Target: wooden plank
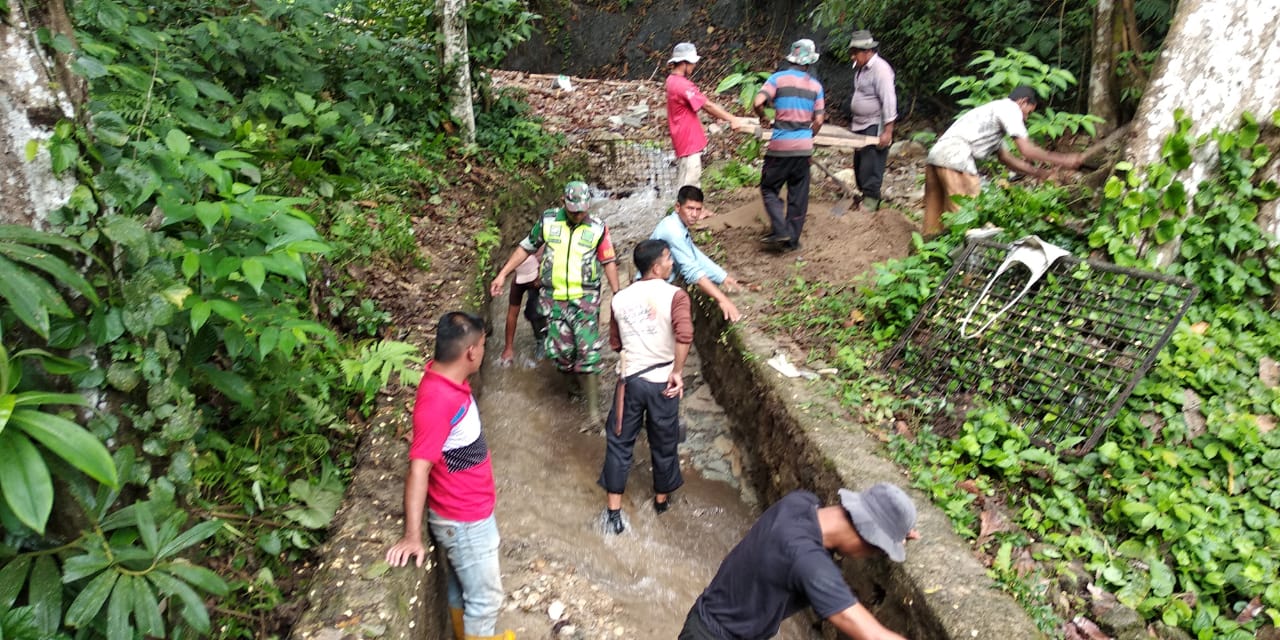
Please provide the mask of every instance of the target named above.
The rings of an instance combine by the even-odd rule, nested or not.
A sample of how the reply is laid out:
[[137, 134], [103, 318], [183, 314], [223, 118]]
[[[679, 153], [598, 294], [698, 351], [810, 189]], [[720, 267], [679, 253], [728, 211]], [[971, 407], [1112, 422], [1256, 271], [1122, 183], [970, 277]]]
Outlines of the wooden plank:
[[[856, 149], [868, 146], [873, 146], [879, 143], [879, 137], [851, 133], [846, 128], [836, 125], [824, 125], [813, 139], [815, 146]], [[765, 129], [758, 124], [754, 124], [750, 129], [744, 128], [738, 130], [744, 132], [749, 132], [758, 139], [767, 140], [771, 139], [772, 129]]]

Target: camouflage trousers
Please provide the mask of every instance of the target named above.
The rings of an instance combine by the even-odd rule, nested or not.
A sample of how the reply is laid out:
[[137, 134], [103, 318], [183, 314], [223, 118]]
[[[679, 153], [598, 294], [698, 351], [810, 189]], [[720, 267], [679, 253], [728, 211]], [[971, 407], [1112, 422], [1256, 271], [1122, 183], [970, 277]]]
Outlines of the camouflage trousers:
[[588, 291], [579, 299], [566, 301], [553, 299], [548, 295], [539, 296], [539, 311], [548, 321], [546, 337], [543, 345], [546, 356], [554, 361], [560, 371], [568, 373], [597, 373], [601, 368], [602, 357], [601, 353], [604, 343], [599, 326], [599, 313], [601, 294], [597, 291]]

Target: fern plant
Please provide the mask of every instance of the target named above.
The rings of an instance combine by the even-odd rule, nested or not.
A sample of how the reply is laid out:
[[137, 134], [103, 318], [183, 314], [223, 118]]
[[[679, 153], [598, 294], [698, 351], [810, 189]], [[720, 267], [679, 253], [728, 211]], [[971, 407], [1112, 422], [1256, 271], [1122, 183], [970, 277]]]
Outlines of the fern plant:
[[398, 341], [385, 340], [363, 342], [358, 348], [354, 357], [344, 358], [339, 365], [347, 384], [353, 386], [362, 394], [361, 403], [361, 411], [366, 416], [371, 413], [377, 392], [388, 385], [392, 375], [397, 375], [402, 382], [418, 380], [422, 374], [421, 370], [416, 369], [411, 365], [420, 365], [424, 362], [417, 353], [419, 348], [414, 345]]

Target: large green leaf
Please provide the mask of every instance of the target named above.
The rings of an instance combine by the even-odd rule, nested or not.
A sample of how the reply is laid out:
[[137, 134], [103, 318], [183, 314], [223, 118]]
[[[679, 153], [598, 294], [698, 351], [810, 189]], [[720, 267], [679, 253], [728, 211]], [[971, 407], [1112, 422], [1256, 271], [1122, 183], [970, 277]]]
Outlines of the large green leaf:
[[0, 569], [0, 610], [8, 610], [14, 603], [21, 588], [25, 583], [31, 563], [31, 556], [19, 556]]
[[8, 240], [28, 244], [41, 244], [57, 246], [70, 252], [85, 253], [84, 248], [69, 238], [40, 231], [24, 225], [0, 224], [0, 240]]
[[108, 601], [107, 630], [107, 640], [133, 640], [132, 627], [129, 622], [129, 615], [132, 609], [132, 590], [127, 583], [138, 578], [130, 575], [122, 575], [116, 582]]
[[52, 556], [42, 555], [35, 560], [28, 586], [28, 600], [34, 612], [37, 626], [49, 637], [53, 637], [60, 625], [62, 617], [62, 584], [57, 566]]
[[66, 624], [73, 627], [82, 627], [94, 619], [105, 603], [120, 574], [114, 570], [103, 572], [89, 582], [72, 603], [66, 613]]
[[332, 519], [341, 502], [342, 494], [341, 486], [336, 489], [322, 485], [311, 484], [304, 480], [296, 480], [290, 484], [290, 492], [294, 498], [304, 503], [306, 507], [286, 510], [284, 515], [305, 527], [315, 529], [326, 527]]
[[0, 396], [0, 433], [2, 433], [16, 405], [16, 396], [7, 393]]
[[0, 255], [0, 297], [7, 303], [19, 320], [43, 337], [48, 338], [50, 326], [49, 316], [52, 309], [56, 315], [60, 310], [64, 315], [69, 315], [70, 311], [61, 297], [49, 284], [42, 279], [34, 276], [8, 259]]
[[150, 585], [140, 577], [130, 580], [132, 594], [134, 617], [139, 630], [143, 633], [144, 637], [164, 637], [164, 624], [155, 594]]
[[157, 558], [167, 558], [214, 535], [224, 524], [220, 521], [207, 521], [196, 525], [175, 537], [170, 541], [162, 545], [157, 554]]
[[8, 429], [0, 433], [0, 488], [6, 502], [21, 522], [42, 535], [53, 503], [53, 487], [49, 471], [39, 451], [26, 436], [14, 429]]
[[114, 487], [119, 486], [116, 468], [105, 446], [84, 428], [62, 417], [28, 409], [18, 409], [13, 412], [10, 421], [59, 457], [99, 482]]
[[184, 582], [159, 569], [147, 574], [147, 578], [152, 581], [161, 592], [168, 596], [175, 596], [182, 601], [183, 607], [181, 613], [182, 617], [196, 630], [201, 633], [207, 633], [210, 628], [210, 619], [202, 598]]
[[80, 394], [68, 393], [60, 393], [37, 391], [28, 391], [11, 396], [14, 400], [14, 408], [29, 407], [48, 405], [64, 405], [89, 406], [87, 399]]
[[164, 566], [167, 571], [189, 584], [199, 588], [204, 591], [221, 596], [227, 594], [228, 588], [225, 582], [216, 573], [204, 568], [190, 564], [185, 561], [175, 561]]
[[21, 244], [7, 243], [0, 242], [0, 253], [15, 261], [45, 272], [62, 284], [75, 290], [88, 298], [96, 304], [98, 300], [97, 293], [89, 282], [76, 270], [60, 258], [45, 250]]

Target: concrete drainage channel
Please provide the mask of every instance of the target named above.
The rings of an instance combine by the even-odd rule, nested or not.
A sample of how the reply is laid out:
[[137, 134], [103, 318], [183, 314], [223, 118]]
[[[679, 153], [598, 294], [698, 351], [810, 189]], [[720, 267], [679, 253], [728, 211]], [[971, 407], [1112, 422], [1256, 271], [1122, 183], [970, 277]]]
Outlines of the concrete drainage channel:
[[[764, 363], [775, 347], [766, 337], [726, 324], [707, 298], [695, 294], [696, 347], [701, 363], [701, 375], [727, 415], [732, 438], [747, 460], [744, 479], [765, 506], [793, 489], [809, 489], [831, 504], [839, 487], [863, 488], [879, 481], [908, 484], [899, 467], [875, 455], [881, 446], [858, 425], [844, 425], [830, 417], [844, 413], [804, 381], [783, 378]], [[378, 414], [359, 445], [357, 468], [308, 593], [309, 609], [301, 616], [290, 637], [323, 640], [356, 638], [441, 639], [452, 637], [445, 611], [443, 575], [436, 560], [420, 568], [390, 569], [382, 559], [386, 549], [403, 531], [401, 500], [405, 467], [405, 445], [396, 435], [408, 432], [412, 388]], [[860, 598], [889, 627], [915, 639], [1034, 638], [1042, 636], [1020, 606], [994, 587], [968, 545], [952, 533], [948, 517], [917, 493], [921, 539], [908, 545], [908, 560], [899, 566], [886, 561], [845, 562], [846, 577]], [[507, 248], [531, 221], [511, 214], [502, 224]], [[608, 636], [636, 638], [667, 637], [631, 627], [619, 636], [620, 625]], [[681, 620], [692, 599], [687, 596], [667, 614]], [[556, 637], [556, 631], [529, 628], [521, 638]], [[497, 474], [504, 473], [497, 463], [501, 432], [491, 437]], [[740, 307], [769, 304], [745, 294]], [[502, 523], [503, 480], [499, 478], [500, 527]], [[632, 242], [618, 252], [627, 264]], [[504, 552], [504, 575], [509, 571], [510, 554]], [[499, 335], [503, 319], [491, 314]], [[494, 335], [494, 351], [500, 350], [500, 336]], [[476, 384], [477, 395], [483, 396], [483, 384]], [[836, 637], [828, 627], [823, 635]]]

